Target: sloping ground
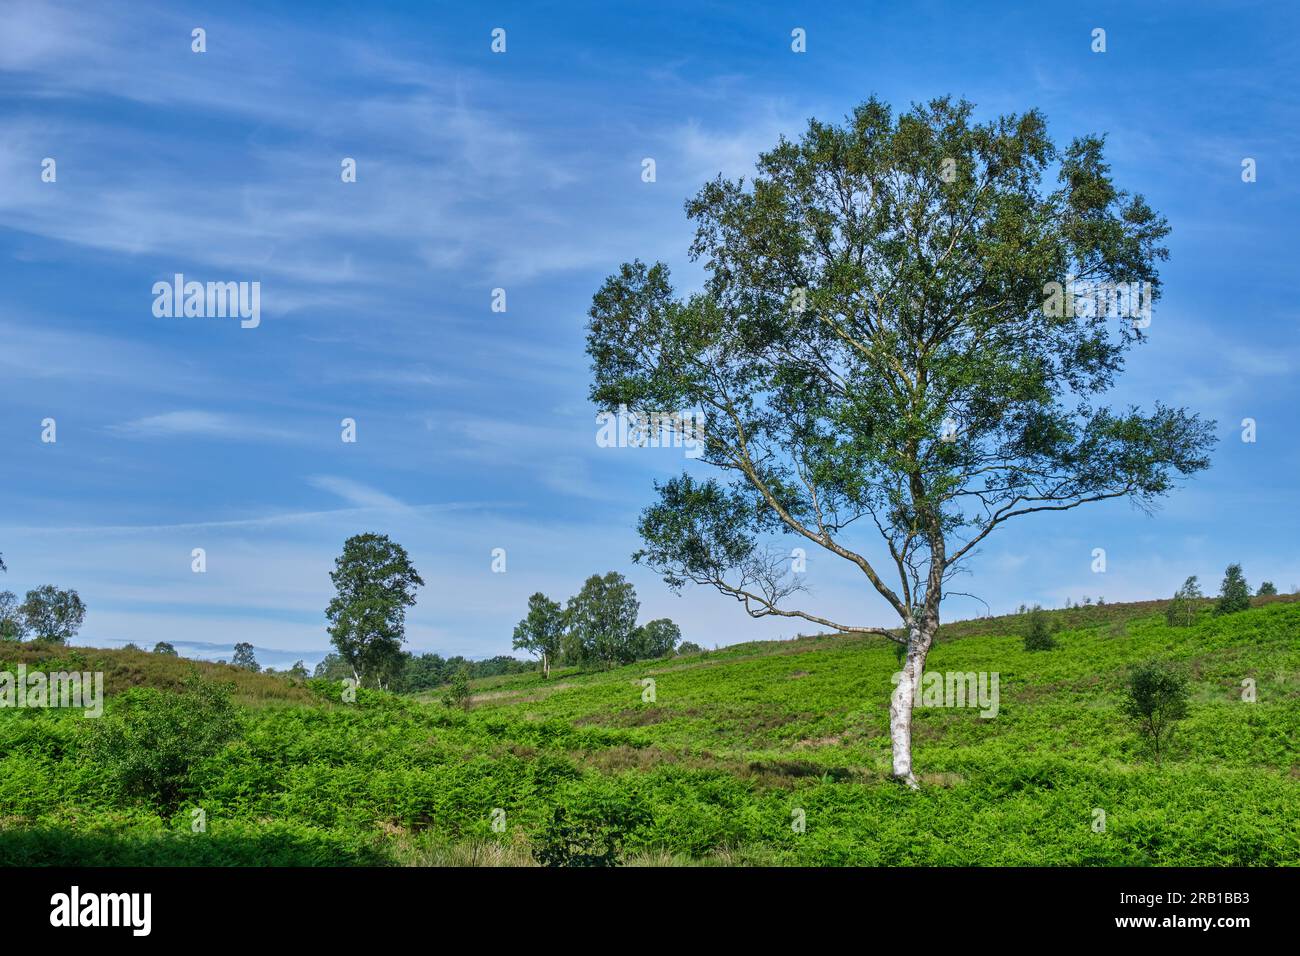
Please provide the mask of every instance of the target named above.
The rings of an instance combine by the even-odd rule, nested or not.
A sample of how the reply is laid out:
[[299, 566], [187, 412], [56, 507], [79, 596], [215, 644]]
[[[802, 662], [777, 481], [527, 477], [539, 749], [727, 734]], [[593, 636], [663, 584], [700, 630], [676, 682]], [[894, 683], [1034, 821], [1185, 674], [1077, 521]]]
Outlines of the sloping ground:
[[[472, 712], [363, 692], [356, 705], [323, 698], [302, 706], [248, 708], [242, 738], [192, 769], [181, 809], [166, 819], [144, 801], [123, 797], [85, 755], [86, 720], [65, 712], [0, 711], [0, 862], [229, 862], [233, 863], [528, 862], [529, 850], [557, 836], [556, 807], [592, 831], [617, 833], [625, 862], [1002, 865], [1013, 864], [1300, 865], [1300, 603], [1277, 599], [1237, 615], [1216, 619], [1207, 613], [1191, 628], [1167, 628], [1158, 603], [1052, 612], [1066, 624], [1054, 651], [1031, 653], [1022, 649], [1023, 617], [963, 622], [946, 628], [929, 661], [929, 670], [999, 674], [999, 712], [988, 720], [971, 708], [922, 708], [916, 716], [916, 761], [925, 789], [914, 794], [888, 781], [887, 703], [896, 662], [893, 647], [878, 638], [828, 637], [748, 645], [602, 672], [514, 675], [479, 682]], [[1126, 669], [1148, 657], [1176, 662], [1192, 679], [1192, 709], [1162, 767], [1144, 757], [1117, 707]], [[193, 808], [207, 812], [207, 833], [189, 832]], [[1241, 699], [1245, 679], [1255, 681], [1257, 702]]]
[[118, 694], [132, 687], [152, 687], [167, 690], [178, 690], [189, 673], [197, 672], [207, 678], [231, 685], [235, 700], [249, 705], [278, 702], [307, 703], [316, 699], [301, 682], [292, 682], [281, 676], [257, 673], [230, 665], [199, 661], [138, 650], [49, 645], [36, 642], [20, 643], [0, 642], [0, 666], [13, 671], [20, 664], [49, 671], [103, 672], [105, 695]]

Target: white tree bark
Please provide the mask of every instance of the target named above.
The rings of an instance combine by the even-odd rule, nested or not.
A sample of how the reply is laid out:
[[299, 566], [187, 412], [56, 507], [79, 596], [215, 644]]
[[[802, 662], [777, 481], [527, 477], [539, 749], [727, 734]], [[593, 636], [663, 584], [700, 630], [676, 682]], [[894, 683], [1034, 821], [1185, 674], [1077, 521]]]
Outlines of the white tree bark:
[[909, 637], [905, 659], [890, 705], [890, 733], [892, 748], [892, 775], [912, 789], [920, 789], [912, 770], [912, 718], [917, 689], [922, 678], [925, 661], [933, 639], [933, 631], [913, 623], [909, 628]]

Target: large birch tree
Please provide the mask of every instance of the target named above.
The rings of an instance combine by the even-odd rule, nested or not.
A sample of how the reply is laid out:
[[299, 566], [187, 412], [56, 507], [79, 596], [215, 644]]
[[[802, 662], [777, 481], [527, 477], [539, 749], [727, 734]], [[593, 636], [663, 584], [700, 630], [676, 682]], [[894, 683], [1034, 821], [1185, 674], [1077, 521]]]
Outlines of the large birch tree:
[[[1157, 299], [1167, 224], [1143, 199], [1114, 185], [1099, 136], [1083, 136], [1058, 149], [1037, 110], [976, 123], [971, 104], [943, 97], [899, 115], [873, 97], [838, 125], [812, 121], [797, 142], [784, 139], [760, 157], [752, 181], [716, 178], [685, 205], [697, 231], [690, 252], [708, 271], [702, 291], [679, 297], [663, 264], [625, 263], [594, 296], [587, 344], [595, 375], [590, 397], [603, 410], [699, 410], [705, 414], [703, 465], [660, 485], [639, 526], [645, 547], [636, 554], [676, 589], [695, 582], [734, 598], [753, 617], [782, 616], [850, 633], [880, 634], [905, 646], [902, 670], [889, 702], [893, 775], [915, 788], [910, 729], [917, 688], [938, 627], [945, 586], [990, 533], [1016, 519], [1121, 497], [1146, 510], [1179, 479], [1207, 467], [1214, 423], [1162, 404], [1113, 410], [1097, 403], [1123, 368], [1127, 350], [1144, 340], [1150, 314], [1122, 308]], [[820, 548], [852, 565], [898, 617], [898, 628], [835, 620], [798, 600], [808, 596], [788, 560], [792, 545]]]

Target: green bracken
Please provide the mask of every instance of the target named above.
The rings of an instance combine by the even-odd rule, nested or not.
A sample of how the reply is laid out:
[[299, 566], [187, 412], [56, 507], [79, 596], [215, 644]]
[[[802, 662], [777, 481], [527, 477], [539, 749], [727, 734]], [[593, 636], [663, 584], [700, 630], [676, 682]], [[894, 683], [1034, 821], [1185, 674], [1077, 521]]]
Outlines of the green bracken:
[[[564, 669], [475, 681], [472, 711], [366, 689], [345, 704], [338, 683], [234, 675], [239, 729], [167, 779], [165, 807], [143, 790], [122, 787], [121, 767], [95, 758], [96, 722], [75, 711], [0, 709], [0, 864], [330, 865], [459, 863], [524, 865], [600, 856], [613, 846], [621, 863], [864, 865], [1300, 865], [1300, 603], [1271, 597], [1247, 611], [1170, 628], [1159, 603], [1046, 612], [1062, 626], [1051, 654], [1024, 651], [1022, 617], [960, 622], [941, 629], [929, 670], [1000, 674], [1000, 707], [990, 720], [970, 708], [918, 708], [915, 733], [925, 770], [916, 793], [890, 781], [887, 698], [896, 657], [886, 640], [866, 635], [761, 643], [589, 672]], [[1152, 658], [1186, 675], [1190, 696], [1175, 750], [1155, 764], [1122, 708], [1132, 668]], [[43, 667], [75, 663], [109, 669], [107, 720], [129, 728], [144, 699], [124, 692], [146, 668], [159, 694], [175, 694], [190, 663], [161, 655], [49, 646]], [[39, 651], [11, 644], [0, 655], [22, 653], [30, 669]], [[1106, 811], [1106, 832], [1092, 831], [1094, 807]], [[1243, 700], [1242, 681], [1255, 680], [1256, 703]], [[196, 808], [205, 811], [205, 829], [193, 833]], [[655, 680], [654, 700], [643, 699], [645, 677]], [[220, 679], [234, 669], [200, 666]]]

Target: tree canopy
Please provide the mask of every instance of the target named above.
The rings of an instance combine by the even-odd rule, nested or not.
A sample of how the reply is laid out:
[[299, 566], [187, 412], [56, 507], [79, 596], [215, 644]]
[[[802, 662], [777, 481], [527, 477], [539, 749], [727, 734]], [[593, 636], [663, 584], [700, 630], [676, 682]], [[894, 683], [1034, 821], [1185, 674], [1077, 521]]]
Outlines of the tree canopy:
[[331, 640], [359, 684], [367, 678], [384, 685], [400, 667], [406, 609], [415, 603], [415, 589], [424, 584], [404, 548], [385, 535], [367, 533], [349, 537], [330, 575], [337, 592], [326, 609]]
[[[1173, 406], [1110, 409], [1097, 402], [1123, 368], [1126, 351], [1144, 339], [1145, 314], [1115, 314], [1124, 302], [1157, 300], [1167, 224], [1143, 199], [1114, 185], [1099, 136], [1082, 136], [1059, 148], [1037, 110], [976, 123], [972, 104], [943, 97], [899, 115], [873, 97], [839, 125], [812, 120], [798, 141], [784, 139], [760, 157], [753, 181], [716, 178], [685, 204], [696, 233], [690, 252], [708, 271], [702, 290], [679, 296], [663, 263], [626, 262], [595, 294], [590, 314], [591, 398], [600, 409], [699, 410], [704, 415], [702, 460], [715, 475], [686, 472], [657, 486], [659, 497], [639, 521], [644, 547], [636, 554], [676, 588], [694, 581], [736, 598], [750, 615], [794, 617], [846, 631], [878, 633], [928, 649], [946, 583], [989, 534], [1015, 518], [1119, 498], [1148, 509], [1180, 478], [1207, 467], [1214, 425]], [[835, 619], [790, 599], [805, 589], [776, 540], [784, 536], [815, 545], [855, 565], [903, 623], [903, 630]], [[906, 665], [909, 673], [923, 663], [924, 649]]]

